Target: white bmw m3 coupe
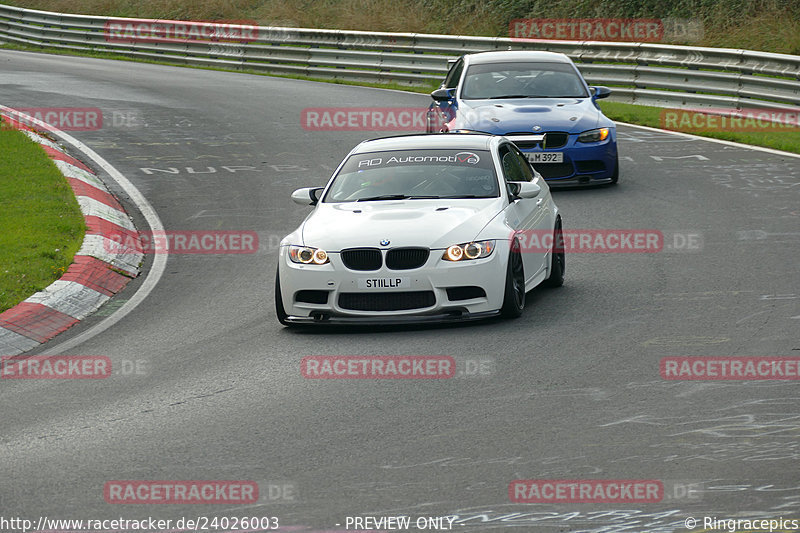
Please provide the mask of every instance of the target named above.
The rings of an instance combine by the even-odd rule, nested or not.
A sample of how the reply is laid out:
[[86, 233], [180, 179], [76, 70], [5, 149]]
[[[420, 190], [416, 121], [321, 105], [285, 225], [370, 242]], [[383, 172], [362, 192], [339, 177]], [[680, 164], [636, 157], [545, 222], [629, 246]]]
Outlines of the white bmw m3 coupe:
[[[519, 149], [505, 137], [479, 134], [442, 134], [387, 137], [362, 142], [346, 156], [325, 187], [298, 188], [291, 196], [296, 203], [315, 207], [301, 225], [281, 241], [275, 288], [276, 313], [282, 325], [392, 323], [469, 320], [498, 315], [518, 318], [524, 309], [526, 292], [543, 283], [557, 287], [563, 284], [564, 268], [560, 213], [543, 178], [533, 169]], [[526, 247], [529, 235], [537, 235], [537, 247]]]

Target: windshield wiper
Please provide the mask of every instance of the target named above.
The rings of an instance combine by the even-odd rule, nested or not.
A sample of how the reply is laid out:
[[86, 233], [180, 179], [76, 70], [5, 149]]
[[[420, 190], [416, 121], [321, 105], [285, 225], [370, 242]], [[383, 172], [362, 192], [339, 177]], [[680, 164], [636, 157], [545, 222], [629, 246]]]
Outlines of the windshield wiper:
[[501, 96], [495, 96], [487, 98], [489, 99], [504, 99], [523, 98], [535, 98], [538, 96], [520, 95], [503, 95]]
[[360, 198], [356, 200], [357, 202], [368, 201], [394, 200], [409, 199], [436, 199], [440, 197], [436, 196], [419, 196], [413, 195], [413, 196], [402, 194], [388, 194], [384, 195], [380, 195], [371, 197]]
[[503, 99], [526, 98], [586, 98], [586, 96], [566, 96], [558, 95], [560, 96], [538, 95], [508, 95], [502, 96], [491, 97], [487, 99]]

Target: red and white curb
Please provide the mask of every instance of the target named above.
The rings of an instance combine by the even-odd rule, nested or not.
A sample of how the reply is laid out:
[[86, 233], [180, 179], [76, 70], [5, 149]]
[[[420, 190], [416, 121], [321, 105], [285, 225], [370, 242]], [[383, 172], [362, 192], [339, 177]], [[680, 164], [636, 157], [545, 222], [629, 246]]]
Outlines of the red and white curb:
[[[0, 355], [17, 355], [44, 343], [88, 316], [139, 274], [139, 269], [143, 256], [139, 235], [124, 209], [96, 175], [88, 167], [69, 155], [58, 145], [11, 117], [4, 114], [5, 123], [23, 131], [27, 136], [42, 146], [65, 177], [75, 194], [86, 223], [86, 233], [82, 246], [74, 257], [74, 262], [60, 279], [0, 315]], [[126, 236], [126, 241], [135, 243], [134, 249], [123, 248], [109, 237], [113, 235], [118, 239], [120, 235]]]

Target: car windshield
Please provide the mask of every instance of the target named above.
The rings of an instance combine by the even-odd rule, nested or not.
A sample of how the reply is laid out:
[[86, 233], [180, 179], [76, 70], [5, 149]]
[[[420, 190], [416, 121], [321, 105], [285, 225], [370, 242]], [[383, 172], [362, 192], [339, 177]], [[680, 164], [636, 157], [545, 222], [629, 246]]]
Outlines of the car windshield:
[[351, 155], [336, 176], [323, 202], [375, 201], [405, 199], [453, 198], [490, 198], [499, 196], [499, 188], [490, 152], [483, 150], [427, 149], [378, 152]]
[[493, 63], [472, 65], [468, 68], [460, 98], [467, 99], [542, 98], [585, 98], [589, 96], [583, 82], [571, 64], [551, 62], [511, 62], [507, 63]]

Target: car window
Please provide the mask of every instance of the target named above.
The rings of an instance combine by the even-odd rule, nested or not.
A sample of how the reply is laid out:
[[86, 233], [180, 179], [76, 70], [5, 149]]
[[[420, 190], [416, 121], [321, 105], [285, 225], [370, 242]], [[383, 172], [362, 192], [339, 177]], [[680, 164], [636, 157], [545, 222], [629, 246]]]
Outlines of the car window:
[[511, 149], [510, 145], [504, 144], [499, 149], [499, 154], [503, 169], [504, 178], [507, 182], [530, 181], [525, 179], [525, 176], [518, 157], [516, 153]]
[[417, 149], [364, 153], [351, 155], [334, 178], [323, 201], [327, 203], [336, 202], [371, 201], [402, 199], [449, 198], [497, 198], [500, 194], [498, 180], [494, 170], [494, 164], [490, 152], [483, 150], [431, 149]]
[[572, 64], [555, 62], [503, 62], [503, 63], [472, 64], [467, 70], [461, 97], [465, 99], [539, 98], [584, 98], [589, 97], [580, 75], [576, 71]]
[[459, 80], [460, 80], [464, 65], [463, 59], [459, 59], [453, 66], [449, 72], [445, 80], [445, 88], [450, 89], [457, 87]]
[[518, 160], [520, 167], [522, 179], [518, 181], [532, 181], [535, 177], [531, 166], [529, 162], [525, 156], [520, 152], [518, 148], [512, 146], [512, 151], [516, 156]]

